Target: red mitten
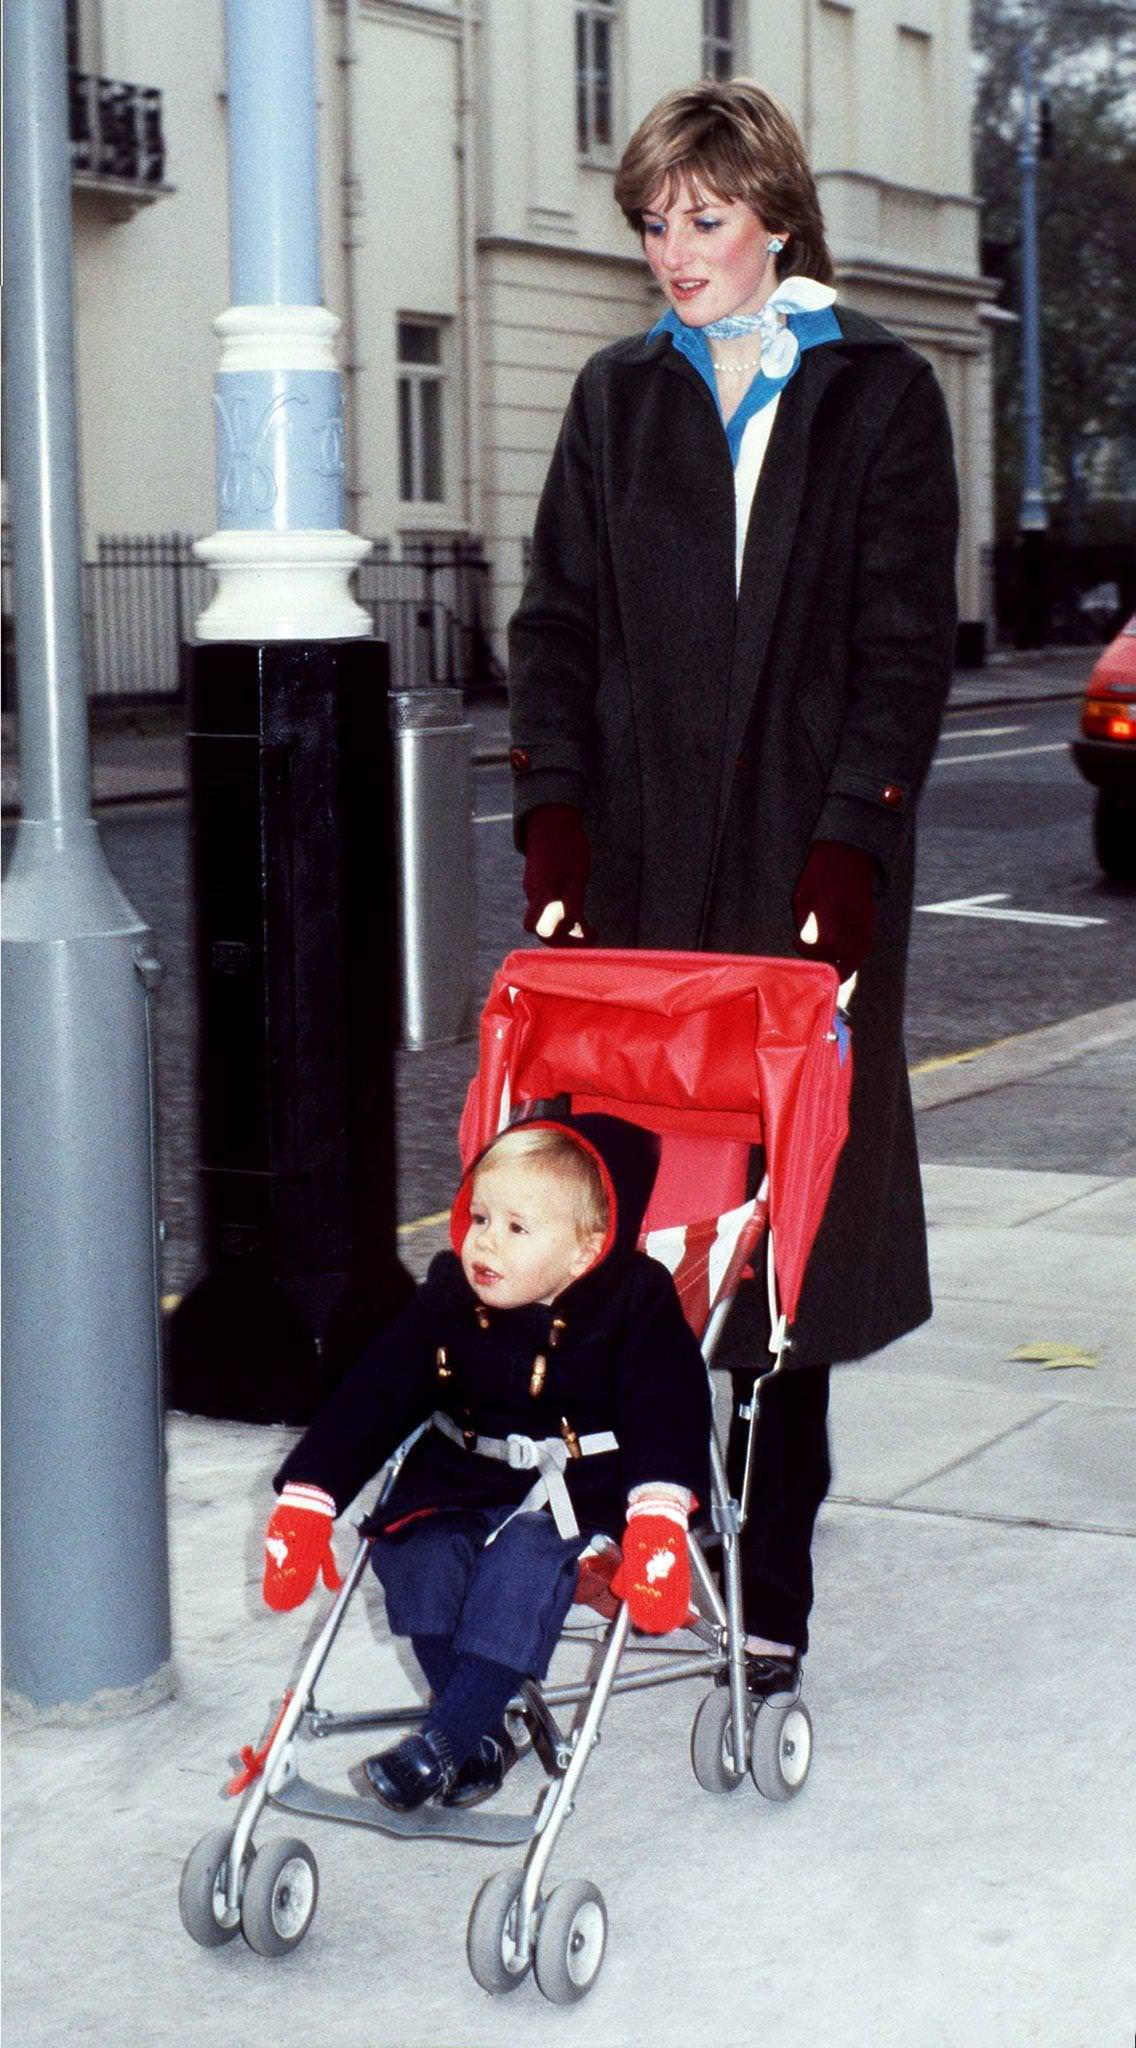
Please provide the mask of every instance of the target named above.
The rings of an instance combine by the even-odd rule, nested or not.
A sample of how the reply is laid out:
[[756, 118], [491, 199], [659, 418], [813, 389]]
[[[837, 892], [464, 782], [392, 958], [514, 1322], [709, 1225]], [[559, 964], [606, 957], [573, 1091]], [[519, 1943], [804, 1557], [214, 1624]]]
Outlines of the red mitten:
[[317, 1486], [298, 1483], [285, 1485], [266, 1530], [263, 1596], [268, 1607], [280, 1612], [300, 1606], [311, 1593], [321, 1572], [325, 1586], [335, 1592], [341, 1583], [332, 1548], [332, 1526], [337, 1511], [333, 1498]]
[[[575, 806], [555, 803], [535, 807], [525, 821], [525, 863], [523, 885], [528, 907], [522, 924], [525, 931], [538, 935], [547, 945], [560, 946], [593, 943], [596, 934], [583, 915], [585, 893], [591, 865], [591, 851], [581, 811]], [[559, 919], [551, 931], [540, 928], [546, 912], [557, 903], [562, 907]]]
[[622, 1546], [624, 1559], [612, 1582], [612, 1591], [626, 1601], [634, 1627], [653, 1634], [665, 1634], [685, 1623], [690, 1607], [690, 1574], [687, 1544], [687, 1513], [674, 1498], [642, 1492], [629, 1507]]
[[[798, 952], [808, 958], [819, 959], [835, 966], [842, 980], [859, 970], [869, 950], [874, 930], [876, 866], [870, 854], [845, 842], [820, 840], [813, 842], [792, 898]], [[811, 915], [815, 919], [816, 934], [807, 940], [801, 937]]]

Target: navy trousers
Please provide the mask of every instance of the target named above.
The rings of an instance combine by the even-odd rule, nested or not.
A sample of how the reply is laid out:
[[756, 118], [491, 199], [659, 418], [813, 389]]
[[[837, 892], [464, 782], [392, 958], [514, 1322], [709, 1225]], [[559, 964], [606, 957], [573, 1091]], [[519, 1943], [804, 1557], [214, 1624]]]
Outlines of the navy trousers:
[[587, 1537], [561, 1538], [547, 1509], [518, 1513], [503, 1507], [491, 1509], [443, 1509], [373, 1541], [371, 1563], [383, 1586], [390, 1628], [398, 1635], [443, 1637], [458, 1655], [470, 1654], [542, 1679], [545, 1674], [575, 1592], [577, 1560]]

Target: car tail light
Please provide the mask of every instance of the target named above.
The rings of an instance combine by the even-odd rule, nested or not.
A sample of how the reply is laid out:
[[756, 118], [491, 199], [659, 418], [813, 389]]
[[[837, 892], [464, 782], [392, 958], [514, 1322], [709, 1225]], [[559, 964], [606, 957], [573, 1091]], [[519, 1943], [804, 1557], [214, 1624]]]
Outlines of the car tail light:
[[1087, 697], [1083, 703], [1081, 717], [1081, 730], [1086, 737], [1106, 739], [1123, 742], [1136, 740], [1136, 703], [1107, 698]]

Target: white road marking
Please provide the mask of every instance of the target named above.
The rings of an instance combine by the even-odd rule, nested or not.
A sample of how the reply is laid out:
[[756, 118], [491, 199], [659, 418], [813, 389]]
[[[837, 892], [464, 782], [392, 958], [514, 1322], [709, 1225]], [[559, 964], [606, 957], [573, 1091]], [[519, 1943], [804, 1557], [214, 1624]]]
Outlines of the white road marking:
[[1076, 929], [1106, 924], [1109, 920], [1100, 917], [1021, 910], [1003, 907], [1008, 900], [1005, 892], [995, 892], [962, 899], [953, 899], [934, 904], [917, 906], [918, 910], [925, 913], [1063, 927]]
[[512, 821], [512, 812], [496, 814], [474, 815], [473, 824], [486, 824]]
[[1059, 741], [1009, 749], [998, 749], [963, 755], [936, 755], [934, 766], [957, 765], [1001, 758], [1012, 758], [1027, 755], [1034, 755], [1057, 751], [1068, 752], [1068, 741]]
[[941, 738], [951, 740], [966, 740], [1008, 736], [1028, 730], [1028, 726], [1020, 724], [948, 731], [944, 730]]

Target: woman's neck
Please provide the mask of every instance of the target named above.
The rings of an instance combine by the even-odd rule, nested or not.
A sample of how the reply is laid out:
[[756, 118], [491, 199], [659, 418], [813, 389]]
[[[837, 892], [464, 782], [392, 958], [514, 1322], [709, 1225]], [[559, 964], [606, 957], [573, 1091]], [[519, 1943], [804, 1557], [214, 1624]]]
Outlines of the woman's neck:
[[708, 339], [707, 343], [715, 376], [715, 386], [724, 422], [728, 422], [739, 405], [760, 365], [761, 338], [756, 332], [718, 340]]

